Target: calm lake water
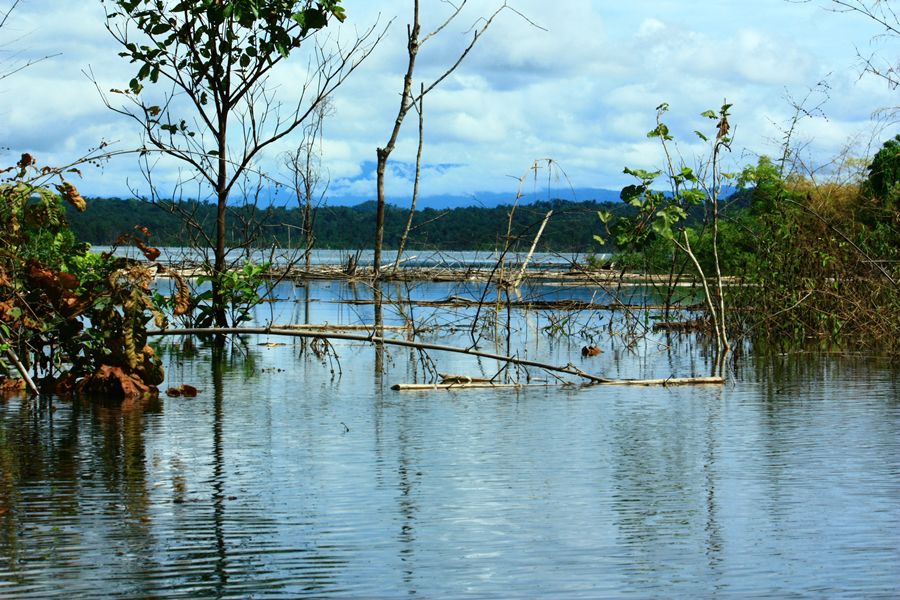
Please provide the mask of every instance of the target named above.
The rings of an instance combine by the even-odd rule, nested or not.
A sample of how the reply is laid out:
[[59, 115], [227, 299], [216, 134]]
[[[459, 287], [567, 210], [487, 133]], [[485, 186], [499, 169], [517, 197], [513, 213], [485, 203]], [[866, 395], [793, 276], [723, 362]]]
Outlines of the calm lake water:
[[[402, 263], [404, 267], [451, 268], [490, 268], [502, 257], [499, 251], [456, 251], [408, 250], [403, 254]], [[238, 252], [229, 256], [239, 264], [241, 258], [248, 259], [255, 263], [273, 262], [274, 266], [297, 262], [302, 253], [299, 249], [252, 249], [245, 251], [243, 257]], [[535, 252], [529, 264], [531, 268], [552, 267], [558, 268], [585, 261], [586, 254]], [[160, 261], [168, 263], [199, 263], [203, 258], [203, 249], [183, 247], [161, 247]], [[357, 255], [355, 250], [317, 249], [311, 251], [311, 262], [313, 266], [332, 265], [345, 265], [349, 257]], [[129, 246], [110, 247], [97, 245], [91, 249], [95, 252], [113, 252], [117, 255], [140, 259], [144, 258], [139, 249]], [[502, 256], [509, 265], [521, 265], [529, 255], [527, 251], [510, 251]], [[359, 250], [358, 265], [371, 266], [374, 261], [374, 252], [370, 250]], [[382, 264], [393, 264], [397, 256], [395, 250], [385, 250], [382, 256]], [[609, 258], [611, 254], [596, 254], [600, 258]]]
[[[168, 398], [138, 406], [13, 398], [0, 401], [0, 598], [100, 597], [157, 598], [254, 597], [443, 598], [768, 597], [900, 597], [900, 385], [897, 368], [876, 359], [790, 355], [764, 360], [738, 358], [725, 387], [542, 387], [502, 390], [394, 392], [390, 384], [430, 380], [429, 360], [413, 350], [387, 348], [381, 357], [366, 343], [334, 342], [338, 359], [318, 355], [295, 339], [252, 337], [219, 353], [201, 343], [190, 353], [175, 338], [162, 341], [168, 365], [166, 386], [193, 384], [203, 391], [195, 398]], [[708, 376], [711, 359], [697, 341], [653, 337], [635, 343], [630, 334], [644, 325], [597, 313], [570, 319], [548, 312], [501, 311], [476, 329], [483, 350], [510, 352], [611, 377]], [[372, 306], [338, 302], [371, 297], [368, 287], [317, 281], [310, 288], [278, 287], [280, 301], [258, 308], [258, 321], [371, 323]], [[410, 314], [386, 309], [388, 324], [434, 326], [427, 340], [463, 345], [471, 344], [471, 309], [417, 308]], [[429, 356], [438, 372], [494, 375], [498, 364], [434, 351]], [[464, 284], [427, 284], [388, 291], [427, 299], [479, 292]], [[598, 297], [593, 289], [526, 288], [530, 295]], [[599, 358], [581, 359], [580, 347], [591, 340], [606, 350]]]

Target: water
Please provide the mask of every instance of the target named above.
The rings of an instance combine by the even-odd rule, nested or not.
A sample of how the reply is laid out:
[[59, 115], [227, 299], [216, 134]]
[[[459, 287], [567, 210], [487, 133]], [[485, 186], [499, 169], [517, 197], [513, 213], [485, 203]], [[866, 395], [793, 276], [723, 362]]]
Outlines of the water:
[[[200, 345], [193, 356], [168, 339], [168, 385], [194, 384], [202, 394], [131, 406], [10, 398], [0, 404], [0, 598], [91, 597], [425, 597], [518, 598], [677, 597], [897, 597], [900, 593], [900, 389], [896, 369], [877, 360], [794, 355], [765, 360], [740, 359], [725, 388], [544, 387], [487, 391], [393, 392], [390, 384], [428, 379], [421, 356], [406, 349], [385, 350], [383, 372], [376, 372], [376, 350], [361, 343], [335, 342], [340, 364], [302, 349], [299, 340], [252, 338], [213, 360], [213, 348]], [[572, 363], [612, 378], [708, 375], [710, 360], [696, 342], [652, 338], [634, 347], [621, 323], [605, 315], [583, 315], [568, 335], [547, 335], [551, 313], [513, 313], [512, 349], [555, 364]], [[341, 304], [339, 300], [367, 294], [344, 284], [315, 283], [310, 311], [314, 321], [368, 321], [372, 307]], [[302, 320], [304, 290], [278, 289], [282, 301], [259, 309], [257, 319]], [[469, 331], [449, 332], [449, 323], [466, 321], [470, 310], [431, 309], [413, 317], [441, 325], [441, 341], [466, 344]], [[499, 366], [462, 355], [431, 353], [440, 371], [492, 375]], [[490, 326], [480, 329], [484, 350], [505, 350], [507, 341]], [[598, 359], [581, 359], [579, 349], [591, 337], [607, 351]], [[463, 288], [415, 288], [422, 297], [438, 297]]]
[[[406, 250], [402, 258], [403, 267], [462, 269], [469, 268], [491, 268], [501, 259], [500, 251], [458, 251]], [[298, 262], [303, 251], [294, 249], [257, 249], [245, 253], [233, 252], [228, 259], [235, 259], [239, 265], [242, 257], [256, 263], [271, 262], [277, 266]], [[585, 255], [574, 253], [535, 252], [529, 263], [530, 269], [551, 268], [561, 269], [585, 260]], [[206, 249], [182, 247], [161, 247], [160, 262], [177, 264], [184, 263], [195, 264], [201, 262]], [[336, 266], [345, 265], [349, 257], [357, 255], [355, 250], [337, 250], [316, 248], [311, 251], [311, 266]], [[117, 255], [140, 259], [144, 258], [139, 249], [129, 246], [93, 246], [92, 252], [113, 252]], [[528, 251], [512, 251], [501, 255], [509, 267], [521, 266], [527, 257]], [[360, 250], [358, 265], [363, 266], [372, 266], [374, 259], [374, 250]], [[396, 259], [396, 250], [385, 250], [382, 256], [382, 265], [392, 265]], [[597, 254], [598, 259], [609, 258], [611, 254]]]

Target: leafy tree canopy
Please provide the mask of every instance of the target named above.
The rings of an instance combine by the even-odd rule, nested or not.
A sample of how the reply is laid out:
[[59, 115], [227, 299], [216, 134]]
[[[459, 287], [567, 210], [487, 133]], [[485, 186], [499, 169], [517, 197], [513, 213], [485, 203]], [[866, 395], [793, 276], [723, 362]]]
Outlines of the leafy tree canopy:
[[900, 193], [900, 156], [900, 134], [885, 142], [881, 150], [875, 155], [869, 168], [869, 176], [866, 187], [870, 195], [880, 199], [888, 206], [896, 202]]

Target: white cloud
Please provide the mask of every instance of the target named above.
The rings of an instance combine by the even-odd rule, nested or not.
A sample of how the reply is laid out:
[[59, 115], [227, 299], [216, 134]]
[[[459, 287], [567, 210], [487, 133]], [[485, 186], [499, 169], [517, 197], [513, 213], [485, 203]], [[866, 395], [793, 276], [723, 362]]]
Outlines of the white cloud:
[[[876, 30], [863, 20], [825, 12], [813, 4], [797, 4], [774, 0], [723, 0], [685, 10], [684, 2], [661, 0], [633, 3], [568, 0], [551, 13], [543, 0], [516, 0], [511, 4], [547, 31], [538, 29], [510, 10], [502, 14], [455, 74], [427, 97], [424, 194], [509, 191], [535, 158], [549, 156], [558, 161], [576, 187], [616, 187], [628, 182], [622, 166], [652, 168], [659, 160], [659, 147], [644, 134], [654, 126], [655, 106], [667, 101], [672, 108], [665, 118], [688, 154], [696, 151], [692, 130], [709, 126], [698, 114], [726, 99], [734, 103], [732, 123], [736, 126], [735, 160], [775, 150], [778, 128], [791, 114], [785, 95], [800, 96], [827, 76], [832, 96], [823, 109], [828, 118], [807, 121], [801, 133], [814, 140], [815, 158], [825, 160], [851, 137], [871, 127], [870, 114], [881, 106], [898, 104], [895, 92], [868, 76], [859, 80], [855, 46], [865, 48]], [[60, 163], [73, 159], [103, 139], [120, 140], [120, 148], [137, 144], [137, 126], [105, 109], [94, 86], [81, 72], [91, 67], [104, 88], [121, 87], [134, 72], [104, 28], [102, 10], [94, 3], [60, 3], [56, 0], [32, 0], [19, 6], [1, 37], [32, 58], [62, 51], [61, 55], [0, 82], [0, 127], [11, 158], [27, 148]], [[405, 35], [411, 4], [404, 0], [373, 2], [345, 1], [350, 20], [339, 32], [344, 41], [379, 18], [383, 26], [396, 15], [383, 42], [333, 98], [335, 113], [325, 124], [324, 161], [333, 181], [331, 197], [344, 193], [366, 198], [375, 195], [370, 166], [377, 147], [386, 143], [398, 107], [405, 62]], [[471, 38], [471, 28], [493, 4], [473, 1], [455, 23], [422, 47], [415, 81], [429, 81], [445, 70]], [[125, 193], [125, 181], [141, 184], [133, 156], [110, 161], [100, 177], [87, 174], [83, 187], [89, 193]], [[277, 68], [272, 79], [285, 100], [294, 96], [305, 77], [306, 63], [299, 54]], [[416, 115], [410, 112], [392, 161], [409, 164], [415, 157]], [[296, 145], [300, 136], [289, 136], [258, 161], [262, 168], [284, 176], [278, 155]], [[390, 195], [408, 196], [411, 189], [407, 171], [401, 167], [387, 179]], [[449, 7], [444, 3], [424, 3], [425, 31], [436, 26]], [[157, 180], [170, 187], [178, 174], [169, 162]], [[429, 167], [439, 164], [459, 165], [449, 169]]]

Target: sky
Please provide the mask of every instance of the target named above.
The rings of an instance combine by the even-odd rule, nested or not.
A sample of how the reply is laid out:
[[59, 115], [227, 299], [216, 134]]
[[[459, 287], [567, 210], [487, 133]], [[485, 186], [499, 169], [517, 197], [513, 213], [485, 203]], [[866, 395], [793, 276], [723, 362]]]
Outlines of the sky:
[[[897, 104], [897, 93], [877, 78], [861, 74], [859, 54], [898, 57], [898, 38], [883, 38], [875, 24], [859, 16], [827, 11], [828, 1], [748, 0], [683, 1], [507, 0], [516, 10], [502, 12], [457, 70], [426, 97], [421, 205], [485, 204], [506, 197], [586, 199], [590, 188], [617, 189], [632, 182], [623, 167], [656, 170], [664, 161], [658, 142], [645, 136], [655, 126], [656, 106], [669, 103], [665, 119], [687, 164], [696, 164], [708, 151], [693, 131], [711, 131], [715, 123], [699, 114], [730, 102], [734, 141], [728, 161], [735, 168], [755, 162], [761, 154], [776, 155], [798, 100], [814, 112], [800, 121], [795, 137], [807, 166], [823, 166], [846, 149], [862, 158], [898, 132], [896, 126], [872, 120], [875, 110]], [[26, 60], [51, 56], [0, 81], [1, 164], [13, 165], [22, 152], [31, 152], [41, 164], [65, 165], [104, 143], [109, 150], [126, 151], [141, 146], [137, 124], [105, 107], [99, 91], [125, 87], [137, 69], [116, 54], [121, 50], [106, 30], [100, 1], [22, 0], [0, 32], [0, 73], [11, 70]], [[354, 203], [375, 197], [375, 149], [386, 144], [398, 107], [406, 61], [406, 25], [410, 22], [412, 0], [344, 0], [348, 21], [328, 29], [329, 43], [346, 43], [371, 26], [385, 34], [370, 55], [332, 96], [333, 114], [326, 119], [321, 147], [323, 171], [330, 182], [326, 196], [330, 204]], [[471, 39], [472, 27], [501, 4], [493, 0], [470, 0], [456, 20], [422, 46], [415, 76], [415, 88], [441, 74]], [[123, 153], [97, 165], [86, 165], [73, 182], [85, 196], [147, 196], [149, 185], [134, 154]], [[417, 120], [412, 112], [406, 121], [386, 178], [388, 201], [401, 204], [412, 194], [411, 177], [417, 138]], [[177, 186], [192, 175], [172, 160], [159, 160], [151, 176], [159, 194], [204, 197], [210, 192], [193, 183]], [[284, 102], [295, 102], [309, 63], [301, 52], [277, 66], [270, 85]], [[300, 136], [292, 134], [274, 146], [255, 165], [275, 181], [290, 182], [282, 155], [296, 147]], [[449, 14], [446, 0], [422, 1], [423, 31], [430, 31]], [[13, 0], [0, 0], [4, 13]]]

